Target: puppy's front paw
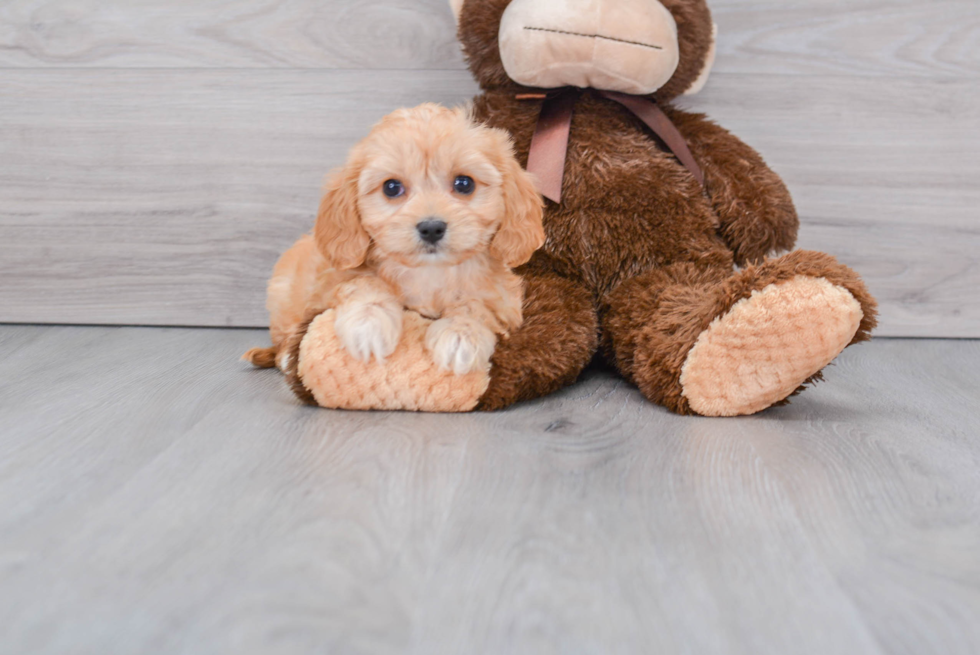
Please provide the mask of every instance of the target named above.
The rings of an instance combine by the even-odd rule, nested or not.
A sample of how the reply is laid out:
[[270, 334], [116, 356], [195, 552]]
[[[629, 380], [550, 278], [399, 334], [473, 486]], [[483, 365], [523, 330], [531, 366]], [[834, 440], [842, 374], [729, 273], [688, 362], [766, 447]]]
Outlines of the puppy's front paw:
[[426, 335], [426, 346], [432, 354], [434, 362], [443, 369], [451, 370], [457, 375], [463, 375], [472, 371], [487, 369], [496, 344], [496, 336], [489, 328], [475, 321], [458, 319], [441, 319], [434, 322], [429, 328]]
[[374, 356], [380, 362], [393, 353], [400, 340], [402, 329], [402, 309], [378, 304], [351, 303], [338, 308], [336, 312], [335, 331], [344, 347], [356, 359], [367, 362]]

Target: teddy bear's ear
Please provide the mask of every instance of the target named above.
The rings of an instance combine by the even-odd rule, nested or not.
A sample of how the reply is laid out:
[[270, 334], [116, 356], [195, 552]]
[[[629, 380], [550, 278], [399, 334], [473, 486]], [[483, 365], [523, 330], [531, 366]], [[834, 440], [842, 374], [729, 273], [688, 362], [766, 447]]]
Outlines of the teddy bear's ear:
[[461, 13], [464, 2], [464, 0], [449, 0], [449, 3], [452, 10], [457, 23], [459, 23]]
[[712, 31], [711, 44], [701, 71], [696, 79], [691, 85], [682, 95], [691, 95], [696, 94], [701, 91], [707, 82], [709, 77], [715, 60], [718, 29], [717, 23], [712, 23]]

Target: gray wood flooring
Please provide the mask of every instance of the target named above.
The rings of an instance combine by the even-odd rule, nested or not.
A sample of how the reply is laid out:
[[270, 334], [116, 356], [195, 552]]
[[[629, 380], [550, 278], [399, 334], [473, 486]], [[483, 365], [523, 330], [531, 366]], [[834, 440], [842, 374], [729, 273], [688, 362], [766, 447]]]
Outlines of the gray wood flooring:
[[970, 655], [980, 651], [980, 341], [880, 340], [847, 351], [821, 384], [785, 407], [743, 420], [682, 418], [665, 413], [608, 372], [592, 369], [577, 385], [546, 399], [485, 416], [334, 412], [299, 406], [276, 373], [252, 371], [236, 359], [246, 347], [263, 343], [267, 335], [254, 330], [0, 326], [0, 653], [321, 653], [846, 654]]
[[[447, 0], [244, 0], [201, 3], [190, 0], [16, 0], [0, 3], [0, 322], [245, 326], [264, 325], [263, 287], [277, 255], [311, 225], [321, 181], [374, 120], [398, 106], [432, 100], [455, 105], [477, 91], [458, 51]], [[862, 272], [882, 304], [881, 336], [980, 337], [980, 113], [980, 3], [973, 0], [710, 0], [720, 31], [717, 70], [702, 95], [683, 101], [689, 108], [707, 113], [757, 148], [788, 182], [803, 217], [800, 246], [831, 252]]]

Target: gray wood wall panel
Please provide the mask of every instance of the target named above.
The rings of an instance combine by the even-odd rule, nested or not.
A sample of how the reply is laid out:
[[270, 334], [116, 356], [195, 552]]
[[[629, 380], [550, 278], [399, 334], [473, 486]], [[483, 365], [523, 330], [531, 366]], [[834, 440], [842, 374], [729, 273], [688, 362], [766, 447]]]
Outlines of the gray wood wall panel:
[[707, 0], [720, 31], [716, 71], [725, 72], [763, 72], [789, 74], [833, 74], [879, 76], [951, 77], [964, 76], [975, 78], [980, 74], [980, 4], [972, 0], [795, 0]]
[[717, 75], [700, 96], [683, 101], [686, 106], [704, 112], [757, 148], [788, 183], [802, 217], [798, 247], [830, 252], [863, 274], [881, 304], [881, 336], [980, 337], [980, 110], [980, 81], [777, 75]]
[[[0, 5], [0, 321], [24, 322], [222, 325], [263, 325], [263, 286], [276, 255], [311, 224], [321, 180], [374, 120], [399, 105], [431, 100], [453, 104], [471, 96], [476, 90], [459, 57], [446, 0], [190, 2], [113, 2], [17, 0]], [[722, 32], [717, 70], [703, 94], [683, 104], [707, 113], [760, 150], [791, 187], [804, 219], [799, 246], [829, 251], [863, 272], [882, 303], [882, 336], [980, 336], [980, 117], [980, 2], [875, 2], [719, 0], [711, 3]]]
[[170, 71], [97, 70], [93, 71], [7, 71], [4, 75], [13, 95], [0, 97], [0, 115], [6, 116], [0, 172], [0, 321], [23, 322], [213, 325], [261, 325], [265, 323], [264, 286], [278, 255], [311, 226], [324, 174], [342, 163], [347, 151], [363, 134], [365, 128], [394, 108], [430, 100], [453, 104], [469, 98], [476, 89], [467, 72], [404, 71], [399, 85], [388, 85], [389, 73], [370, 71], [236, 71], [188, 70], [175, 77]]
[[0, 22], [6, 26], [0, 34], [0, 67], [183, 67], [254, 68], [258, 67], [460, 69], [464, 66], [455, 37], [455, 25], [446, 0], [229, 0], [202, 2], [198, 0], [154, 0], [136, 3], [129, 0], [13, 0], [0, 5]]
[[[202, 3], [198, 0], [153, 0], [137, 3], [126, 0], [9, 0], [0, 7], [0, 67], [321, 67], [463, 69], [447, 0], [229, 0]], [[980, 4], [972, 0], [747, 0], [709, 0], [721, 33], [717, 71], [807, 74], [952, 76], [980, 74]]]

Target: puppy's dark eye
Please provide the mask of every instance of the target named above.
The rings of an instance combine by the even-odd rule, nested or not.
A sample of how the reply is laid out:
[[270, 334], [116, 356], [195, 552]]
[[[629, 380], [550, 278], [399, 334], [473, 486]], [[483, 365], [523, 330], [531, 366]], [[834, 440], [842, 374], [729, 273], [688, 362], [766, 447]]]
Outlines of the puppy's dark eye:
[[470, 176], [457, 176], [454, 182], [454, 191], [463, 195], [469, 195], [473, 193], [475, 189], [475, 182]]
[[397, 198], [405, 193], [405, 188], [402, 182], [392, 179], [383, 182], [383, 192], [386, 197], [391, 198]]

